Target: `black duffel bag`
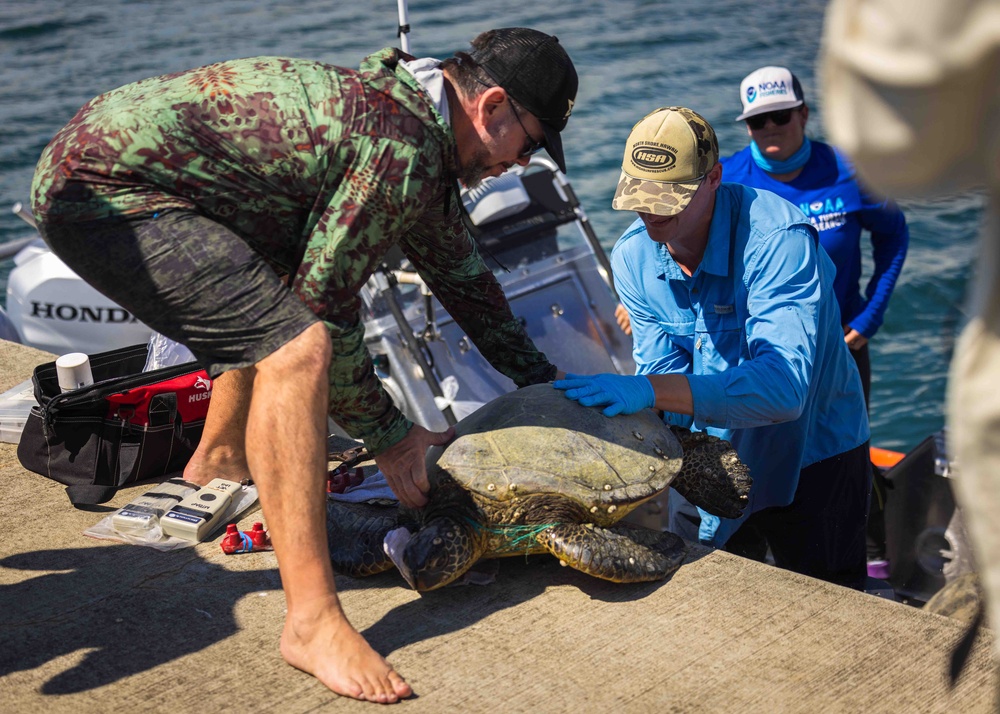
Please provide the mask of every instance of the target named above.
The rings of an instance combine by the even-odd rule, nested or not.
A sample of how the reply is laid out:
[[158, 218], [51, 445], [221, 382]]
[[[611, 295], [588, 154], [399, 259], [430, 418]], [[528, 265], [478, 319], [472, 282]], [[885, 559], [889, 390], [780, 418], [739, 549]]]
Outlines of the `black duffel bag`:
[[194, 362], [143, 372], [148, 346], [143, 344], [91, 355], [90, 363], [94, 384], [61, 393], [54, 361], [36, 366], [32, 378], [34, 393], [40, 406], [33, 407], [24, 427], [17, 450], [18, 459], [26, 469], [65, 484], [70, 501], [77, 506], [97, 504], [109, 500], [118, 488], [135, 482], [161, 478], [184, 468], [200, 440], [213, 386], [206, 372]]

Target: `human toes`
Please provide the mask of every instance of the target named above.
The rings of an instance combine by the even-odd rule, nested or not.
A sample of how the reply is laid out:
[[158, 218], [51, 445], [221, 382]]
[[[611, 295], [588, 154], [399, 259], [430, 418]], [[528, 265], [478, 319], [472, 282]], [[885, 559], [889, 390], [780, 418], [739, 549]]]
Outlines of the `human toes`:
[[406, 698], [412, 696], [413, 691], [410, 685], [394, 670], [390, 669], [388, 673], [388, 678], [395, 694], [400, 698]]
[[361, 681], [363, 692], [362, 698], [372, 702], [385, 703], [394, 703], [401, 699], [412, 695], [413, 691], [400, 674], [399, 674], [389, 666], [382, 670], [373, 671]]

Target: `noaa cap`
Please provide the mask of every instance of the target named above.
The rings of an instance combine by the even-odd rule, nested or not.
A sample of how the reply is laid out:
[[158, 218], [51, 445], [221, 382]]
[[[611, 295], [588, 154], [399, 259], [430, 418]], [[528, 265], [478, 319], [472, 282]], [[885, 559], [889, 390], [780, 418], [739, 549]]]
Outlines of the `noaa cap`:
[[741, 84], [740, 95], [744, 112], [736, 118], [736, 121], [742, 121], [749, 117], [764, 113], [799, 107], [805, 102], [800, 82], [788, 68], [777, 66], [766, 66], [756, 70], [744, 78]]
[[566, 168], [560, 134], [571, 115], [578, 87], [578, 77], [572, 61], [556, 37], [528, 28], [502, 28], [484, 32], [473, 40], [473, 50], [470, 55], [482, 69], [520, 105], [536, 117], [542, 125], [545, 137], [545, 149], [564, 173]]
[[615, 210], [633, 211], [663, 216], [673, 216], [684, 210], [708, 173], [718, 161], [719, 153], [716, 135], [710, 124], [696, 112], [683, 107], [665, 107], [651, 112], [634, 126], [626, 143], [621, 176], [612, 204]]

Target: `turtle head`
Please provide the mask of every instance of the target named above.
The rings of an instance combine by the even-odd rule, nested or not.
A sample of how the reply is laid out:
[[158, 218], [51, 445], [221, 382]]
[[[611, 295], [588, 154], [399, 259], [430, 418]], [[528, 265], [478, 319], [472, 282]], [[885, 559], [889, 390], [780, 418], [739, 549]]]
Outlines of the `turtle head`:
[[480, 557], [482, 549], [473, 526], [451, 518], [435, 518], [427, 523], [409, 539], [405, 547], [403, 557], [405, 568], [401, 568], [411, 586], [418, 591], [429, 591], [449, 584], [466, 572]]

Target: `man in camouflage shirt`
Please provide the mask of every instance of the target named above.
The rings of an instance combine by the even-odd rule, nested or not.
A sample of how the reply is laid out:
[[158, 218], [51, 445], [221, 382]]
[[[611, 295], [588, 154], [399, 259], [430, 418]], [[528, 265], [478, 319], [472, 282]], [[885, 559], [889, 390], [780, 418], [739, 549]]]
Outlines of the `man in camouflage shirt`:
[[399, 245], [423, 279], [491, 363], [520, 386], [551, 380], [557, 372], [526, 335], [461, 221], [456, 179], [469, 186], [526, 161], [543, 146], [565, 170], [559, 135], [571, 112], [578, 81], [571, 61], [556, 38], [524, 27], [485, 32], [472, 41], [472, 50], [440, 63], [387, 49], [366, 59], [358, 72], [305, 60], [265, 57], [232, 61], [137, 82], [92, 99], [53, 140], [40, 159], [32, 189], [33, 211], [51, 248], [82, 277], [158, 332], [186, 345], [217, 380], [203, 442], [185, 475], [203, 483], [222, 473], [236, 479], [247, 467], [255, 479], [273, 540], [289, 608], [280, 647], [287, 662], [312, 674], [337, 693], [385, 703], [410, 695], [410, 688], [349, 624], [339, 605], [326, 545], [324, 498], [327, 412], [354, 437], [363, 438], [401, 502], [415, 508], [426, 503], [425, 449], [449, 440], [452, 432], [433, 433], [404, 419], [380, 384], [364, 345], [358, 292], [394, 243]]

